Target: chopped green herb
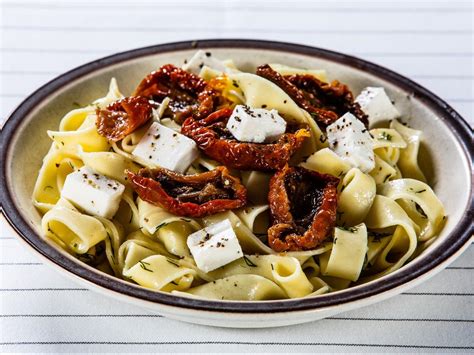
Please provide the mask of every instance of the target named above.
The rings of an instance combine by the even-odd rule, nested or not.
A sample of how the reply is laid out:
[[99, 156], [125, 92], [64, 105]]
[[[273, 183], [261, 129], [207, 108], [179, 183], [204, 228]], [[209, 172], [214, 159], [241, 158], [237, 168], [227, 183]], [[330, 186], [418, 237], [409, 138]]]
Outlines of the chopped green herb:
[[243, 258], [245, 262], [248, 265], [246, 266], [252, 267], [256, 267], [258, 266], [254, 263], [244, 255]]
[[161, 228], [167, 225], [168, 224], [170, 223], [164, 222], [160, 223], [155, 229], [154, 233], [155, 233]]
[[417, 211], [422, 217], [422, 218], [427, 219], [428, 217], [424, 211], [421, 207], [421, 206], [416, 203], [415, 202], [415, 206]]
[[387, 181], [391, 176], [391, 174], [387, 174], [384, 179], [383, 182], [383, 183], [387, 182]]
[[167, 258], [166, 260], [171, 264], [177, 267], [181, 266], [178, 264], [178, 263], [171, 259]]
[[149, 272], [155, 272], [152, 270], [147, 268], [147, 265], [151, 265], [148, 263], [143, 261], [139, 261], [140, 267], [145, 270]]
[[372, 242], [380, 242], [381, 238], [383, 238], [392, 235], [389, 233], [382, 233], [370, 231], [368, 232], [368, 236], [369, 236], [373, 237]]
[[43, 190], [52, 189], [53, 189], [53, 187], [49, 185], [47, 186], [45, 186]]
[[415, 191], [415, 193], [422, 193], [426, 191], [426, 189], [422, 189], [418, 191]]
[[383, 139], [389, 141], [393, 140], [392, 139], [392, 135], [388, 134], [387, 132], [383, 131], [380, 135], [379, 139]]
[[174, 285], [179, 286], [177, 285], [179, 284], [174, 281], [169, 282]]
[[354, 227], [349, 227], [341, 226], [337, 228], [347, 231], [351, 233], [354, 233], [358, 231], [358, 228]]

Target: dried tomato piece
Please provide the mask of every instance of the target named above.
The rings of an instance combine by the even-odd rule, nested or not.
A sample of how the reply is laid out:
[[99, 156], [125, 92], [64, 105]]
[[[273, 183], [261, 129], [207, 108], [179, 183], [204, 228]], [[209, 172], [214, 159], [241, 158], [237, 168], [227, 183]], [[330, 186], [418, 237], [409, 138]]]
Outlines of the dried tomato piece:
[[201, 174], [183, 175], [163, 168], [149, 169], [142, 169], [136, 174], [127, 170], [128, 178], [140, 198], [152, 204], [160, 206], [177, 215], [197, 218], [244, 206], [247, 200], [247, 193], [246, 189], [239, 180], [231, 175], [226, 167], [220, 166], [213, 170]]
[[170, 102], [165, 113], [169, 115], [179, 123], [199, 108], [198, 98], [199, 94], [205, 90], [207, 83], [197, 75], [186, 71], [171, 64], [167, 64], [162, 66], [159, 70], [152, 72], [143, 79], [134, 92], [134, 96], [144, 96], [157, 102], [161, 102], [166, 97], [170, 97]]
[[275, 143], [264, 144], [256, 143], [246, 143], [237, 141], [227, 129], [226, 126], [228, 120], [232, 113], [232, 108], [224, 108], [199, 121], [192, 117], [187, 118], [181, 128], [181, 133], [193, 139], [197, 144], [208, 156], [230, 168], [245, 170], [275, 170], [284, 166], [295, 152], [300, 148], [303, 142], [310, 134], [307, 128], [298, 129], [295, 133], [286, 133], [279, 138]]
[[349, 111], [353, 114], [367, 126], [369, 121], [357, 102], [354, 102], [354, 98], [352, 93], [346, 85], [342, 84], [335, 80], [331, 84], [323, 82], [311, 75], [293, 75], [283, 76], [274, 70], [268, 65], [263, 65], [257, 68], [257, 74], [271, 81], [277, 85], [283, 90], [302, 108], [309, 112], [315, 121], [325, 127], [336, 121], [339, 117]]
[[271, 248], [277, 252], [305, 250], [314, 249], [332, 234], [336, 221], [337, 199], [337, 187], [339, 179], [330, 175], [323, 174], [300, 167], [291, 167], [287, 165], [271, 178], [268, 196], [273, 224], [268, 231], [268, 242]]
[[152, 106], [146, 98], [137, 96], [138, 97], [129, 97], [113, 102], [104, 109], [96, 109], [97, 119], [96, 124], [99, 134], [112, 141], [118, 141], [122, 139], [127, 135], [131, 133], [147, 122], [152, 115]]
[[199, 103], [199, 107], [194, 115], [197, 119], [201, 119], [205, 118], [215, 111], [219, 110], [226, 107], [233, 107], [236, 103], [229, 100], [223, 93], [226, 89], [227, 83], [227, 77], [223, 76], [218, 76], [220, 77], [213, 78], [209, 81], [204, 91], [200, 92], [198, 99]]

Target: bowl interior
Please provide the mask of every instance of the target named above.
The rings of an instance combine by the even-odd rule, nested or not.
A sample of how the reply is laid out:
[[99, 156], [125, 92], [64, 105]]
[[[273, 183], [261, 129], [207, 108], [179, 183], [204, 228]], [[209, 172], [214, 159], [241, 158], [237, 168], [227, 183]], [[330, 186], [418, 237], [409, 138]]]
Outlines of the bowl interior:
[[[325, 69], [330, 80], [336, 79], [347, 84], [356, 96], [365, 86], [383, 86], [402, 114], [402, 119], [412, 127], [423, 131], [423, 136], [420, 163], [436, 193], [444, 204], [448, 217], [447, 223], [440, 236], [419, 258], [423, 258], [432, 251], [442, 247], [444, 241], [460, 220], [468, 207], [471, 187], [470, 167], [469, 162], [456, 136], [440, 113], [408, 91], [383, 78], [367, 72], [360, 68], [309, 55], [269, 49], [235, 48], [209, 48], [215, 57], [225, 59], [230, 57], [241, 70], [253, 72], [258, 65], [265, 63], [280, 63], [296, 67]], [[76, 108], [75, 103], [85, 105], [106, 94], [110, 79], [115, 76], [121, 90], [125, 95], [130, 94], [143, 77], [163, 64], [170, 63], [180, 65], [195, 52], [195, 48], [141, 56], [103, 67], [97, 61], [95, 70], [72, 80], [48, 96], [25, 115], [15, 132], [8, 150], [5, 163], [7, 184], [23, 219], [38, 233], [40, 233], [40, 215], [32, 204], [32, 192], [43, 158], [51, 143], [45, 131], [58, 129], [60, 119], [70, 110]], [[381, 125], [381, 121], [370, 124]]]

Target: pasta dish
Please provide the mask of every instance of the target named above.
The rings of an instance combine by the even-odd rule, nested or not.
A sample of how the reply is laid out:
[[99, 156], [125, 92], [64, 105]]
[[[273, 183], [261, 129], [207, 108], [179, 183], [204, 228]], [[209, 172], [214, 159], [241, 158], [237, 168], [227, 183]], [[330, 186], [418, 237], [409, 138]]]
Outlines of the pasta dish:
[[398, 111], [383, 87], [367, 87], [355, 97], [348, 86], [335, 80], [328, 82], [325, 70], [295, 68], [280, 64], [261, 64], [253, 73], [240, 71], [231, 60], [220, 60], [209, 52], [199, 51], [181, 66], [167, 64], [145, 76], [130, 96], [124, 97], [112, 77], [108, 94], [90, 104], [72, 110], [61, 119], [58, 130], [46, 132], [53, 143], [43, 161], [33, 193], [33, 203], [42, 215], [42, 231], [45, 238], [86, 264], [123, 280], [151, 289], [183, 296], [222, 300], [242, 300], [251, 301], [309, 297], [341, 290], [379, 278], [395, 271], [414, 258], [437, 237], [446, 219], [443, 206], [429, 185], [418, 163], [418, 153], [423, 134], [402, 121], [406, 113]]

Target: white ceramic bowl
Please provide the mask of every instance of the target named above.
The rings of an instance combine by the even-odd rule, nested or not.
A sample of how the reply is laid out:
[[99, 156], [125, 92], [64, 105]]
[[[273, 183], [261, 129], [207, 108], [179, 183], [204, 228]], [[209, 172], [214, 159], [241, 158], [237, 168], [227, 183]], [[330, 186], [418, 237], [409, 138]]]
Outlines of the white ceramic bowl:
[[[3, 127], [1, 170], [2, 176], [1, 193], [3, 212], [25, 245], [55, 268], [91, 289], [147, 308], [168, 317], [195, 323], [231, 327], [269, 327], [307, 322], [380, 301], [406, 290], [427, 279], [450, 263], [471, 243], [472, 231], [473, 203], [471, 163], [473, 155], [472, 131], [459, 114], [437, 96], [410, 80], [377, 65], [346, 55], [316, 48], [284, 43], [246, 40], [205, 40], [159, 45], [126, 52], [100, 59], [63, 74], [40, 88], [25, 100], [13, 113]], [[327, 69], [329, 79], [337, 79], [347, 84], [356, 94], [367, 85], [384, 86], [410, 126], [423, 131], [424, 137], [421, 149], [421, 164], [437, 194], [445, 206], [448, 217], [447, 224], [436, 241], [419, 256], [396, 272], [369, 283], [341, 291], [310, 298], [288, 300], [249, 302], [191, 299], [149, 290], [102, 273], [75, 259], [40, 237], [40, 214], [33, 206], [31, 198], [34, 183], [43, 158], [50, 144], [45, 130], [57, 128], [60, 118], [73, 107], [73, 102], [88, 103], [105, 94], [111, 77], [116, 77], [122, 91], [128, 95], [146, 74], [166, 63], [180, 64], [200, 48], [212, 51], [218, 58], [232, 58], [241, 69], [252, 72], [259, 64], [276, 62], [298, 67]]]

